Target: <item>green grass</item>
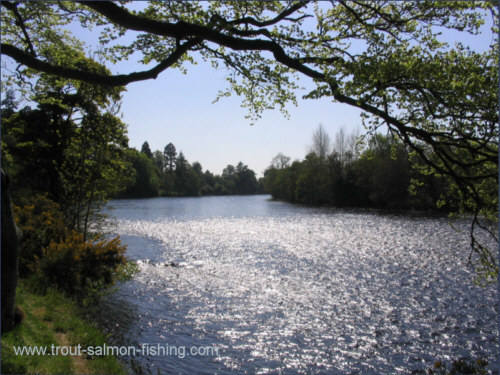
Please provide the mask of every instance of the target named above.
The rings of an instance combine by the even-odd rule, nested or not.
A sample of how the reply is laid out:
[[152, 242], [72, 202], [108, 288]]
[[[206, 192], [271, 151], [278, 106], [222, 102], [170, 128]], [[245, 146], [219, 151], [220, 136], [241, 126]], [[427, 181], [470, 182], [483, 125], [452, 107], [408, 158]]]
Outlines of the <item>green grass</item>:
[[76, 347], [79, 343], [82, 348], [101, 345], [106, 342], [105, 335], [92, 325], [82, 319], [80, 310], [74, 302], [53, 290], [48, 290], [43, 296], [32, 292], [28, 289], [27, 284], [22, 282], [17, 290], [16, 303], [24, 312], [26, 316], [21, 324], [1, 337], [1, 374], [126, 374], [125, 369], [115, 357], [107, 356], [96, 356], [91, 358], [66, 356], [15, 355], [14, 346], [45, 346], [50, 348], [51, 345]]

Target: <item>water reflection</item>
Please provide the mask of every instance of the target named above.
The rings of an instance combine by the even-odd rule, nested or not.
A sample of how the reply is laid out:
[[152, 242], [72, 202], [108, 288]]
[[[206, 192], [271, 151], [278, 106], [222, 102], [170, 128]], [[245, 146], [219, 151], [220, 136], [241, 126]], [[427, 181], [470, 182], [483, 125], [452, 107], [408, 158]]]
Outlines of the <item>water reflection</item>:
[[497, 354], [497, 305], [494, 286], [482, 290], [471, 282], [471, 270], [464, 265], [468, 252], [467, 234], [454, 231], [443, 218], [380, 215], [376, 213], [299, 207], [269, 201], [264, 197], [215, 197], [196, 199], [162, 199], [113, 202], [111, 213], [117, 217], [116, 231], [129, 245], [128, 255], [139, 261], [141, 273], [102, 303], [109, 313], [103, 321], [110, 326], [117, 324], [124, 329], [112, 332], [114, 341], [121, 344], [166, 342], [172, 345], [217, 346], [219, 355], [178, 357], [166, 356], [149, 356], [133, 358], [155, 374], [157, 365], [165, 372], [197, 373], [202, 369], [207, 373], [353, 373], [374, 374], [406, 373], [429, 366], [437, 359], [445, 360], [463, 357], [486, 357], [493, 362]]

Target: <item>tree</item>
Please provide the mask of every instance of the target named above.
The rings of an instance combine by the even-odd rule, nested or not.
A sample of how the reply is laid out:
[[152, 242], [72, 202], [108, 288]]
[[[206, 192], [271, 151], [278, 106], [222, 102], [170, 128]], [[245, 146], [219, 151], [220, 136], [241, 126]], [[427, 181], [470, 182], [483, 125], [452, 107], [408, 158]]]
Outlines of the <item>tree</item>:
[[2, 333], [10, 331], [14, 326], [16, 322], [15, 299], [16, 289], [18, 281], [18, 245], [20, 235], [16, 226], [13, 215], [9, 192], [9, 182], [6, 175], [2, 169], [1, 174], [1, 203], [2, 207], [1, 216], [1, 245], [2, 249], [1, 254], [1, 329]]
[[328, 195], [327, 167], [325, 164], [325, 160], [315, 153], [309, 153], [301, 164], [298, 173], [296, 183], [295, 198], [296, 202], [315, 205], [319, 205], [328, 203], [327, 199]]
[[221, 180], [219, 183], [219, 187], [215, 186], [215, 192], [220, 195], [235, 194], [242, 195], [255, 194], [258, 188], [258, 184], [255, 172], [246, 165], [240, 161], [235, 167], [231, 164], [224, 168], [222, 173]]
[[179, 174], [185, 171], [188, 167], [188, 162], [185, 157], [182, 151], [180, 151], [179, 155], [175, 161], [175, 168], [176, 172], [179, 172]]
[[175, 146], [171, 143], [170, 143], [165, 147], [164, 151], [164, 155], [166, 166], [168, 172], [173, 172], [176, 167], [177, 159], [177, 154]]
[[152, 158], [153, 162], [160, 172], [165, 172], [166, 168], [166, 162], [164, 154], [161, 151], [157, 150], [153, 152]]
[[204, 180], [203, 186], [202, 186], [200, 191], [201, 195], [214, 195], [215, 193], [215, 176], [208, 170], [203, 173], [203, 182]]
[[18, 104], [15, 98], [15, 94], [14, 90], [11, 88], [5, 92], [5, 94], [0, 103], [1, 111], [1, 117], [4, 118], [9, 117], [14, 113], [17, 108]]
[[313, 134], [313, 144], [311, 148], [311, 152], [315, 154], [322, 160], [324, 160], [330, 152], [331, 148], [331, 142], [330, 137], [326, 131], [320, 123], [317, 129]]
[[11, 179], [14, 198], [21, 194], [47, 192], [51, 199], [58, 201], [65, 200], [62, 173], [62, 168], [65, 161], [65, 154], [71, 139], [75, 136], [76, 128], [75, 124], [66, 120], [68, 112], [59, 106], [40, 104], [36, 110], [26, 107], [8, 117], [2, 117], [2, 130], [4, 141], [4, 147], [2, 147], [2, 155], [7, 154], [12, 158], [1, 165], [9, 174]]
[[234, 166], [230, 164], [223, 169], [222, 176], [222, 181], [224, 189], [222, 190], [225, 192], [220, 194], [234, 194], [235, 192], [235, 187], [236, 171]]
[[[201, 178], [199, 174], [190, 166], [184, 155], [181, 150], [176, 160], [175, 168], [176, 184], [176, 190], [178, 195], [187, 196], [198, 196], [200, 192]], [[197, 163], [200, 169], [201, 169], [201, 165]]]
[[272, 159], [271, 163], [271, 167], [278, 169], [282, 169], [288, 167], [291, 159], [287, 156], [280, 152]]
[[[264, 110], [278, 107], [284, 111], [286, 103], [295, 102], [297, 85], [295, 75], [310, 78], [316, 87], [304, 96], [313, 99], [325, 97], [362, 110], [366, 128], [372, 131], [385, 124], [424, 163], [427, 173], [449, 176], [460, 193], [460, 212], [472, 213], [472, 244], [487, 275], [494, 276], [498, 270], [490, 252], [476, 240], [473, 232], [482, 228], [496, 239], [494, 232], [486, 228], [480, 217], [497, 220], [498, 105], [498, 16], [495, 2], [435, 2], [340, 1], [325, 3], [312, 3], [308, 1], [273, 2], [150, 2], [142, 10], [132, 11], [124, 4], [109, 2], [3, 2], [1, 52], [22, 65], [7, 80], [30, 77], [37, 71], [102, 85], [121, 86], [136, 81], [155, 78], [167, 68], [182, 68], [198, 54], [216, 66], [223, 65], [227, 68], [230, 90], [244, 97], [243, 105], [248, 107], [250, 118], [258, 118]], [[157, 65], [147, 70], [117, 75], [89, 69], [78, 56], [83, 46], [58, 27], [72, 21], [86, 28], [105, 24], [100, 41], [105, 47], [100, 56], [111, 63], [125, 59], [138, 51], [142, 53], [141, 63]], [[438, 40], [435, 28], [476, 34], [488, 13], [492, 20], [491, 47], [484, 52], [477, 52], [460, 43], [452, 47]], [[126, 30], [136, 31], [136, 39], [119, 44]]]
[[282, 200], [287, 202], [296, 203], [296, 186], [298, 171], [300, 167], [300, 163], [296, 161], [289, 167], [281, 169], [277, 169], [273, 167], [268, 168], [264, 173], [264, 178], [265, 190], [272, 195], [274, 199]]
[[153, 157], [153, 155], [149, 145], [147, 141], [145, 141], [142, 146], [141, 151], [143, 153], [149, 158], [152, 159]]
[[249, 169], [247, 165], [246, 165], [241, 162], [239, 162], [236, 167], [235, 172], [235, 194], [244, 195], [255, 194], [258, 186], [255, 172], [253, 170]]
[[342, 128], [335, 134], [334, 150], [337, 154], [341, 163], [343, 163], [345, 155], [347, 151], [346, 149], [347, 147], [347, 142], [346, 137], [344, 133], [344, 130]]
[[118, 100], [120, 89], [105, 90], [89, 84], [74, 85], [65, 80], [56, 80], [45, 75], [38, 80], [32, 100], [38, 105], [36, 109], [26, 107], [3, 118], [3, 130], [6, 140], [2, 153], [12, 157], [3, 166], [11, 175], [14, 198], [21, 196], [48, 193], [49, 197], [60, 204], [72, 228], [81, 231], [85, 239], [91, 221], [99, 216], [99, 210], [108, 198], [115, 195], [126, 186], [130, 179], [129, 167], [124, 160], [123, 154], [128, 142], [125, 124], [111, 112], [112, 102]]
[[195, 162], [191, 164], [192, 168], [197, 174], [197, 175], [202, 176], [203, 170], [203, 169], [200, 163], [199, 162]]
[[135, 149], [128, 149], [126, 152], [126, 158], [132, 166], [135, 172], [134, 181], [121, 195], [121, 197], [128, 198], [141, 198], [156, 197], [159, 195], [160, 185], [160, 177], [151, 159], [146, 156], [145, 153], [140, 152]]
[[381, 208], [406, 208], [409, 206], [408, 201], [410, 197], [408, 190], [410, 183], [410, 168], [406, 151], [401, 143], [397, 140], [378, 134], [376, 134], [368, 140], [368, 148], [363, 154], [355, 166], [358, 173], [357, 184], [368, 199], [369, 204], [374, 207]]
[[128, 141], [126, 134], [126, 125], [118, 118], [109, 113], [99, 114], [94, 114], [84, 117], [80, 127], [76, 128], [76, 133], [68, 146], [65, 161], [62, 167], [62, 176], [65, 189], [65, 194], [69, 199], [68, 211], [70, 214], [75, 228], [83, 233], [83, 239], [87, 238], [88, 230], [91, 223], [100, 216], [100, 211], [104, 203], [111, 197], [115, 197], [131, 183], [132, 179], [130, 165], [126, 160], [125, 152]]

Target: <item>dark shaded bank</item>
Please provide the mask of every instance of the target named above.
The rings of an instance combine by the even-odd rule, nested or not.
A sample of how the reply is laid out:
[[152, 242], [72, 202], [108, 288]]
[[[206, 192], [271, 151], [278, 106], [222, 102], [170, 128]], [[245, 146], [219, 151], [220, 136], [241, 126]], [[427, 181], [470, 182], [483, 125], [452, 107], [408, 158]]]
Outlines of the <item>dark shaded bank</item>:
[[19, 243], [20, 235], [19, 231], [15, 223], [12, 208], [9, 185], [9, 179], [6, 173], [2, 169], [1, 174], [1, 329], [2, 333], [10, 331], [16, 322], [15, 309], [15, 296], [18, 279], [18, 275]]
[[365, 206], [346, 206], [342, 205], [338, 206], [329, 204], [312, 204], [286, 201], [286, 200], [275, 198], [271, 195], [268, 200], [272, 202], [284, 203], [293, 205], [297, 207], [314, 208], [334, 211], [339, 210], [346, 213], [353, 212], [351, 213], [373, 214], [383, 216], [397, 216], [415, 218], [448, 218], [450, 214], [450, 211], [434, 208], [426, 208], [416, 209], [412, 207], [400, 208], [384, 208]]
[[301, 161], [295, 161], [291, 164], [273, 165], [267, 169], [264, 175], [264, 187], [274, 198], [288, 202], [318, 206], [330, 206], [344, 208], [370, 208], [400, 210], [415, 210], [420, 211], [435, 210], [443, 212], [457, 211], [460, 198], [450, 177], [424, 173], [422, 162], [418, 157], [413, 156], [409, 158], [409, 152], [400, 140], [375, 134], [368, 142], [365, 150], [361, 154], [354, 151], [339, 152], [335, 151], [328, 155], [319, 156], [316, 152], [311, 152]]

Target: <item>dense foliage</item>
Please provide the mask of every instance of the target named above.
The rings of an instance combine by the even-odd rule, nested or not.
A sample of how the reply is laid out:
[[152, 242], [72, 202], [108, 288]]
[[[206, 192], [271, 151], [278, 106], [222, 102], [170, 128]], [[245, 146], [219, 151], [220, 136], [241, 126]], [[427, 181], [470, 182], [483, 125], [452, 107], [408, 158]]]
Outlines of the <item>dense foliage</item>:
[[125, 252], [127, 246], [121, 245], [119, 237], [109, 240], [99, 240], [85, 241], [82, 234], [72, 230], [62, 241], [53, 241], [43, 249], [43, 255], [39, 261], [39, 272], [42, 279], [47, 284], [57, 285], [61, 289], [70, 295], [75, 296], [79, 299], [93, 297], [93, 294], [114, 284], [116, 279], [121, 277], [122, 268], [120, 266], [126, 263]]
[[87, 237], [90, 223], [98, 217], [100, 209], [107, 198], [115, 194], [131, 182], [132, 171], [124, 156], [128, 143], [125, 124], [111, 112], [113, 103], [119, 99], [119, 90], [110, 90], [103, 92], [89, 85], [74, 86], [71, 82], [53, 82], [42, 77], [30, 98], [38, 105], [34, 110], [29, 105], [16, 112], [16, 103], [11, 100], [2, 101], [2, 167], [11, 177], [14, 203], [26, 196], [47, 193], [49, 198], [59, 204], [66, 217], [71, 228], [80, 231]]
[[19, 270], [21, 278], [37, 272], [37, 261], [42, 257], [43, 249], [49, 245], [51, 241], [59, 241], [65, 238], [68, 232], [68, 228], [65, 222], [65, 218], [57, 203], [47, 198], [46, 195], [36, 195], [32, 197], [26, 197], [20, 200], [19, 206], [14, 205], [15, 218], [17, 226], [21, 229], [22, 239], [20, 245]]
[[189, 163], [182, 152], [177, 153], [175, 146], [171, 143], [166, 146], [164, 152], [158, 150], [151, 152], [148, 142], [144, 142], [140, 152], [134, 149], [126, 150], [126, 158], [132, 165], [135, 172], [135, 178], [134, 183], [118, 196], [124, 198], [139, 198], [163, 196], [194, 196], [217, 195], [245, 195], [263, 193], [263, 185], [257, 179], [255, 173], [240, 161], [236, 166], [229, 165], [223, 170], [222, 175], [215, 175], [209, 171], [203, 171], [202, 165], [198, 162]]
[[119, 237], [108, 240], [96, 234], [90, 239], [85, 239], [83, 233], [69, 229], [66, 219], [58, 204], [50, 199], [45, 195], [21, 198], [21, 206], [14, 206], [16, 223], [22, 232], [22, 237], [19, 260], [20, 276], [24, 278], [36, 279], [36, 290], [44, 292], [47, 287], [54, 286], [81, 302], [94, 301], [102, 291], [114, 284], [116, 280], [127, 278], [131, 274], [127, 273], [131, 268], [127, 266], [127, 260], [124, 256], [126, 247], [121, 245]]
[[318, 132], [323, 132], [320, 127], [313, 138], [313, 150], [301, 161], [288, 162], [291, 159], [279, 154], [265, 173], [265, 187], [272, 194], [273, 198], [295, 203], [315, 205], [328, 205], [338, 207], [362, 207], [392, 209], [434, 210], [438, 208], [438, 202], [444, 201], [439, 208], [450, 212], [457, 208], [451, 195], [449, 180], [435, 176], [422, 175], [419, 171], [422, 161], [417, 158], [409, 158], [408, 151], [400, 140], [377, 133], [367, 139], [363, 148], [359, 141], [353, 142], [353, 136], [345, 137], [342, 129], [336, 136], [336, 140], [332, 152], [327, 152], [331, 145], [326, 146], [324, 140], [329, 138], [326, 133], [321, 137], [317, 137]]
[[2, 167], [10, 176], [16, 223], [22, 234], [19, 252], [19, 265], [20, 277], [31, 279], [41, 292], [52, 285], [83, 303], [92, 301], [130, 269], [124, 256], [125, 247], [121, 245], [119, 238], [102, 238], [100, 226], [101, 215], [100, 210], [108, 198], [122, 190], [131, 182], [133, 170], [125, 158], [128, 142], [125, 125], [115, 116], [114, 105], [119, 99], [120, 89], [100, 89], [93, 86], [42, 76], [33, 88], [30, 98], [36, 105], [35, 109], [27, 106], [18, 111], [14, 93], [10, 90], [2, 102]]

